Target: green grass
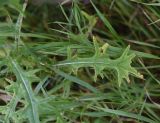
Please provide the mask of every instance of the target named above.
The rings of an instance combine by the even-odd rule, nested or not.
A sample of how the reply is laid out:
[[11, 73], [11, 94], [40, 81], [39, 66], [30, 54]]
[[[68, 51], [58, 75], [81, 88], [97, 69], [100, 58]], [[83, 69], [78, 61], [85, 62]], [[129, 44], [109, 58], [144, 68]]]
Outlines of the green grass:
[[87, 6], [75, 0], [69, 5], [49, 5], [35, 6], [28, 2], [19, 2], [19, 0], [1, 0], [0, 3], [0, 122], [5, 123], [132, 123], [160, 123], [160, 81], [159, 77], [160, 61], [160, 27], [159, 19], [160, 17], [159, 0], [152, 1], [148, 0], [93, 0]]

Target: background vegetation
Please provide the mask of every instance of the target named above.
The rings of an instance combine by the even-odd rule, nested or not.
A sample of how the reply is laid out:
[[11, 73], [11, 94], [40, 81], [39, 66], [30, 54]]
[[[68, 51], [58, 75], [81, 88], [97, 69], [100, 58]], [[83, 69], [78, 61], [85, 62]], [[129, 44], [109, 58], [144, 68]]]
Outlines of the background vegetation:
[[63, 5], [52, 5], [44, 4], [40, 6], [31, 4], [31, 1], [7, 0], [0, 0], [0, 122], [9, 123], [101, 123], [160, 123], [160, 70], [160, 25], [159, 21], [160, 15], [160, 0], [96, 0], [92, 1], [88, 4], [75, 0], [71, 3]]

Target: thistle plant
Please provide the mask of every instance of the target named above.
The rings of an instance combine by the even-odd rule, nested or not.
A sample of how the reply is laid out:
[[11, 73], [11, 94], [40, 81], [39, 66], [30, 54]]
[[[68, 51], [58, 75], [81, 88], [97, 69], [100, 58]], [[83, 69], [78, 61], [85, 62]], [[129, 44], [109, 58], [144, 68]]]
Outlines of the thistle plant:
[[65, 4], [43, 4], [39, 6], [32, 5], [33, 1], [23, 0], [25, 1], [15, 0], [1, 0], [0, 3], [0, 122], [5, 123], [48, 123], [52, 122], [59, 123], [111, 123], [115, 122], [120, 123], [126, 122], [145, 123], [160, 123], [159, 102], [159, 83], [160, 85], [159, 76], [159, 48], [160, 50], [159, 41], [159, 1], [127, 0], [118, 1], [114, 0], [108, 0], [80, 1], [74, 0], [69, 5]]

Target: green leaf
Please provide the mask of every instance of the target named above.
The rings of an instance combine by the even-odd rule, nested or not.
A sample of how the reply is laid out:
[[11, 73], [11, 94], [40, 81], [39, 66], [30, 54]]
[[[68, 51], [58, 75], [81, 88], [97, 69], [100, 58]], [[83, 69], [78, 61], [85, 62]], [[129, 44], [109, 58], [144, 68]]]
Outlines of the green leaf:
[[131, 113], [119, 110], [115, 110], [106, 108], [102, 108], [96, 107], [96, 108], [105, 112], [106, 113], [112, 114], [125, 117], [133, 118], [139, 120], [144, 121], [148, 123], [156, 123], [154, 121], [144, 116], [142, 116], [138, 114]]
[[20, 0], [9, 0], [9, 5], [15, 9], [16, 10], [20, 12], [22, 11], [22, 5], [20, 4]]
[[39, 122], [38, 110], [36, 105], [35, 98], [33, 94], [32, 89], [30, 83], [25, 74], [21, 68], [16, 61], [11, 58], [9, 58], [9, 59], [11, 66], [12, 69], [16, 76], [18, 80], [18, 81], [23, 82], [19, 84], [22, 84], [26, 94], [26, 99], [28, 102], [29, 103], [28, 108], [28, 113], [30, 120], [31, 123], [39, 123], [40, 121]]
[[115, 29], [114, 29], [109, 21], [98, 9], [91, 0], [91, 3], [92, 5], [99, 17], [107, 28], [108, 28], [111, 33], [114, 37], [114, 38], [118, 39], [116, 40], [122, 42], [121, 38], [120, 37], [117, 33]]
[[57, 69], [54, 69], [55, 73], [56, 73], [64, 77], [69, 80], [78, 84], [89, 89], [90, 90], [95, 93], [98, 93], [98, 90], [86, 82], [84, 82], [84, 81], [77, 78], [71, 75], [65, 73]]
[[118, 82], [119, 86], [120, 86], [123, 80], [124, 79], [125, 79], [129, 82], [130, 82], [129, 77], [129, 75], [130, 73], [138, 77], [143, 78], [143, 76], [138, 73], [136, 69], [131, 66], [132, 60], [135, 56], [135, 54], [132, 54], [134, 53], [128, 55], [129, 51], [129, 46], [128, 46], [120, 57], [120, 58], [117, 59], [112, 61], [112, 63], [115, 67], [114, 68], [116, 69], [118, 76]]
[[97, 76], [100, 75], [103, 79], [103, 71], [106, 70], [111, 69], [116, 70], [117, 74], [118, 85], [120, 86], [123, 80], [124, 79], [130, 82], [129, 78], [129, 74], [132, 74], [140, 78], [144, 77], [139, 73], [138, 73], [136, 69], [131, 66], [132, 60], [135, 56], [135, 54], [133, 53], [129, 54], [129, 46], [127, 47], [119, 58], [113, 60], [108, 57], [106, 52], [108, 45], [107, 43], [100, 47], [99, 46], [97, 42], [95, 37], [94, 36], [93, 41], [94, 41], [95, 53], [92, 57], [88, 58], [81, 58], [77, 56], [73, 56], [72, 58], [69, 54], [68, 60], [59, 63], [53, 66], [66, 66], [70, 65], [75, 74], [76, 74], [79, 68], [85, 67], [89, 67], [93, 68], [95, 72], [94, 78], [95, 82], [97, 80]]

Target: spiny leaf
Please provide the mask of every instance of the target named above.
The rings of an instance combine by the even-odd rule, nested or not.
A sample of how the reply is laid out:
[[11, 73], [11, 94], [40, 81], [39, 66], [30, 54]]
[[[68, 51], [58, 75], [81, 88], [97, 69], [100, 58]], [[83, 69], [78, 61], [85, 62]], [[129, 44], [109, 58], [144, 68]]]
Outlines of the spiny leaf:
[[77, 74], [78, 69], [84, 67], [89, 67], [93, 68], [95, 72], [94, 78], [95, 82], [97, 80], [97, 76], [100, 75], [103, 79], [103, 71], [109, 69], [111, 69], [116, 70], [117, 74], [118, 85], [120, 86], [123, 80], [124, 79], [128, 81], [129, 83], [129, 74], [132, 74], [140, 78], [144, 77], [138, 73], [136, 69], [131, 66], [132, 60], [135, 56], [133, 53], [129, 54], [129, 46], [128, 46], [119, 58], [113, 60], [108, 57], [107, 56], [106, 49], [107, 51], [108, 44], [105, 44], [101, 47], [99, 47], [99, 46], [95, 37], [94, 36], [93, 41], [94, 41], [95, 53], [92, 57], [88, 58], [81, 58], [77, 56], [75, 56], [71, 57], [70, 49], [69, 52], [69, 56], [67, 60], [53, 66], [61, 66], [70, 65], [75, 74], [76, 72]]
[[35, 101], [35, 100], [32, 90], [29, 80], [28, 80], [23, 71], [16, 61], [11, 58], [9, 58], [9, 60], [11, 64], [12, 69], [16, 76], [19, 81], [21, 81], [23, 86], [26, 93], [26, 98], [29, 104], [28, 108], [29, 110], [30, 117], [28, 118], [32, 118], [30, 120], [30, 122], [35, 123], [39, 123], [39, 118], [37, 108]]
[[132, 60], [135, 56], [135, 54], [129, 54], [128, 56], [130, 46], [128, 46], [123, 53], [118, 59], [114, 60], [112, 60], [112, 64], [113, 64], [115, 69], [116, 69], [118, 76], [118, 83], [120, 87], [121, 84], [123, 79], [125, 79], [129, 82], [130, 82], [129, 77], [129, 75], [130, 73], [140, 78], [144, 78], [143, 77], [140, 73], [138, 73], [136, 69], [131, 66]]

